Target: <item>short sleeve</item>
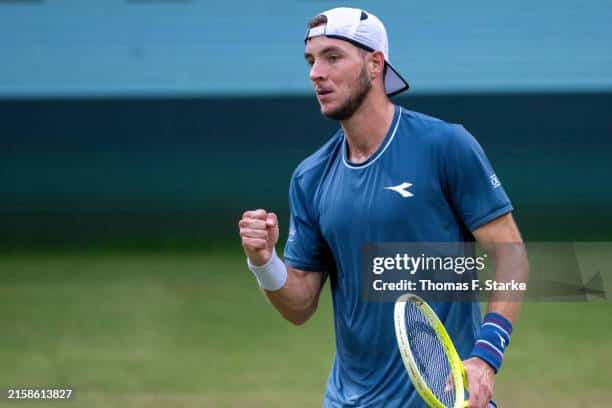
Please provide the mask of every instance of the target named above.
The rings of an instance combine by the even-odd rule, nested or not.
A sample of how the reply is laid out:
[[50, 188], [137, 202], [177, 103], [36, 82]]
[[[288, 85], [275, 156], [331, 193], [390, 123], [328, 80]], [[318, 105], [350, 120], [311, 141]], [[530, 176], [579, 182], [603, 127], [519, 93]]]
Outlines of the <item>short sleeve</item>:
[[307, 195], [302, 189], [294, 173], [291, 181], [289, 191], [290, 213], [289, 233], [284, 252], [285, 261], [289, 266], [306, 271], [330, 272], [331, 258], [329, 249], [324, 239], [316, 222], [312, 209], [312, 194]]
[[444, 187], [448, 194], [453, 206], [466, 226], [472, 231], [496, 218], [513, 210], [512, 205], [499, 179], [495, 173], [481, 146], [476, 140], [466, 129], [459, 125], [452, 125], [452, 131], [449, 138], [445, 138], [445, 147], [442, 160]]

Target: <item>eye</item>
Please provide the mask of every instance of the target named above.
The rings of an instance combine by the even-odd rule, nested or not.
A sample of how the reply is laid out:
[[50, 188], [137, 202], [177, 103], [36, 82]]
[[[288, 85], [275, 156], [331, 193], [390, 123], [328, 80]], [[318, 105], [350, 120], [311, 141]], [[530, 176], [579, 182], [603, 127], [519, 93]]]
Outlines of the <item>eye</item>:
[[338, 55], [332, 54], [328, 56], [328, 60], [330, 63], [334, 63], [338, 61], [339, 57]]

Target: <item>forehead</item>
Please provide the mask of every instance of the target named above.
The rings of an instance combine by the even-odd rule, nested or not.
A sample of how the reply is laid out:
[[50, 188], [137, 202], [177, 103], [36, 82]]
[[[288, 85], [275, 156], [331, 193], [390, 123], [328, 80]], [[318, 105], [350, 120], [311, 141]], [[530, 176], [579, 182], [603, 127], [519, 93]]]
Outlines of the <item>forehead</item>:
[[330, 48], [336, 48], [347, 53], [358, 53], [358, 48], [346, 41], [342, 40], [328, 37], [324, 36], [318, 36], [307, 40], [305, 47], [305, 54], [316, 55], [321, 52]]

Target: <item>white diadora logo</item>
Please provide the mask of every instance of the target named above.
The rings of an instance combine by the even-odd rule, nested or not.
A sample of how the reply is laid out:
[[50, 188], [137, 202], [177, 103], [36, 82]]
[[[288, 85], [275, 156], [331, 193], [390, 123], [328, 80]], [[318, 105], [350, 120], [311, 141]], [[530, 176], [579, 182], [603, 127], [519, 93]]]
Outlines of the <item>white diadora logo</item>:
[[500, 342], [503, 348], [505, 348], [505, 339], [499, 334], [497, 334], [500, 340]]
[[491, 183], [494, 189], [501, 186], [501, 182], [500, 181], [496, 175], [497, 174], [494, 174], [489, 177]]
[[400, 184], [395, 186], [383, 187], [386, 189], [394, 191], [398, 193], [403, 197], [406, 198], [414, 196], [414, 194], [406, 190], [413, 185], [412, 184], [407, 182], [404, 182]]

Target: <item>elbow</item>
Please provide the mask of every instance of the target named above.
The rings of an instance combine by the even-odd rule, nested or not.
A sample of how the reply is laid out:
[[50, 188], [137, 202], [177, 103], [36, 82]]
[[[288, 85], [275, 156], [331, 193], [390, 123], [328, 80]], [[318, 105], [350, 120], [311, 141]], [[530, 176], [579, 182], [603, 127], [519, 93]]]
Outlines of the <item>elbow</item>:
[[311, 304], [304, 308], [297, 310], [293, 310], [290, 312], [282, 315], [284, 318], [295, 326], [301, 326], [305, 324], [312, 316], [315, 312], [317, 308], [316, 302]]
[[295, 326], [301, 326], [307, 322], [309, 320], [310, 316], [294, 316], [288, 317], [290, 316], [285, 316], [286, 319]]

